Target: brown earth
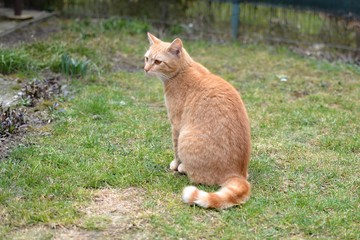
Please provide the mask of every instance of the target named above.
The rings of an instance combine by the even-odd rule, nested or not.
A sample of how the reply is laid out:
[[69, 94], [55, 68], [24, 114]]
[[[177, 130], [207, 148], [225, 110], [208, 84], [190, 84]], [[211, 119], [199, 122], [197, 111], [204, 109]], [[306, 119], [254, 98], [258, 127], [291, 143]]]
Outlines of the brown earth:
[[26, 43], [30, 43], [35, 41], [44, 40], [51, 36], [53, 34], [61, 30], [61, 24], [60, 19], [56, 17], [53, 17], [48, 19], [41, 22], [37, 22], [15, 31], [0, 38], [0, 45], [4, 47], [13, 47], [19, 44]]
[[[123, 190], [111, 189], [106, 189], [94, 190], [93, 195], [93, 199], [87, 206], [79, 206], [78, 210], [83, 216], [78, 223], [71, 227], [67, 227], [56, 225], [52, 226], [38, 225], [23, 228], [13, 231], [8, 235], [9, 239], [66, 239], [74, 239], [78, 240], [93, 239], [152, 239], [152, 229], [148, 221], [150, 214], [145, 210], [143, 206], [145, 191], [139, 188], [128, 188]], [[93, 230], [85, 230], [85, 229], [93, 228]]]

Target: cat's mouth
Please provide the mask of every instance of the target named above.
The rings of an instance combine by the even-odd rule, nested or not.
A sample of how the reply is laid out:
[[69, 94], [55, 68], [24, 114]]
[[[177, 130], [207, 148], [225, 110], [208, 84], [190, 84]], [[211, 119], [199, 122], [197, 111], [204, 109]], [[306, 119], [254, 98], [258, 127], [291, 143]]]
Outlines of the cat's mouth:
[[160, 72], [146, 71], [144, 71], [146, 75], [150, 77], [154, 77], [158, 78], [162, 80], [166, 80], [170, 78], [166, 75]]

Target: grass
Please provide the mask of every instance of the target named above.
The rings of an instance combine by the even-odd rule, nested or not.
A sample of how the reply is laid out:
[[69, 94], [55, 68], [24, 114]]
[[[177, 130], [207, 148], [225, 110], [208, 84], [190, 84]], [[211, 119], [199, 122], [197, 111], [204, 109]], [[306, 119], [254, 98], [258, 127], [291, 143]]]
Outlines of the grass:
[[30, 57], [23, 51], [17, 51], [16, 53], [10, 50], [6, 49], [0, 49], [0, 74], [8, 74], [23, 70], [24, 71], [28, 71], [36, 67], [32, 63]]
[[[7, 238], [14, 236], [26, 237], [28, 233], [21, 230], [41, 226], [50, 231], [50, 226], [78, 227], [83, 233], [115, 231], [112, 216], [86, 216], [79, 209], [90, 204], [94, 197], [94, 191], [101, 189], [142, 189], [145, 193], [143, 197], [132, 196], [129, 200], [134, 202], [142, 200], [140, 210], [121, 215], [121, 218], [139, 216], [127, 223], [126, 227], [117, 229], [124, 238], [184, 239], [291, 239], [360, 239], [359, 186], [360, 128], [358, 123], [360, 106], [360, 70], [358, 66], [307, 59], [290, 53], [287, 49], [278, 47], [232, 44], [221, 45], [203, 41], [185, 41], [185, 46], [194, 58], [232, 83], [241, 93], [251, 120], [253, 149], [250, 167], [250, 179], [253, 189], [250, 200], [244, 205], [224, 211], [206, 210], [185, 205], [181, 201], [181, 189], [190, 183], [185, 176], [174, 175], [167, 168], [173, 156], [170, 129], [164, 105], [162, 85], [159, 80], [146, 78], [141, 71], [131, 73], [117, 68], [119, 55], [138, 65], [148, 45], [144, 29], [130, 33], [125, 29], [104, 29], [102, 24], [89, 24], [69, 21], [64, 32], [45, 42], [32, 44], [13, 49], [15, 53], [27, 50], [46, 69], [46, 61], [59, 56], [59, 52], [69, 52], [78, 59], [85, 57], [99, 67], [99, 72], [89, 72], [81, 78], [73, 78], [72, 87], [76, 94], [74, 98], [60, 104], [56, 122], [39, 130], [50, 133], [40, 137], [27, 138], [28, 143], [13, 150], [9, 158], [0, 161], [0, 236]], [[213, 192], [217, 187], [200, 187]], [[50, 239], [57, 233], [44, 234]]]

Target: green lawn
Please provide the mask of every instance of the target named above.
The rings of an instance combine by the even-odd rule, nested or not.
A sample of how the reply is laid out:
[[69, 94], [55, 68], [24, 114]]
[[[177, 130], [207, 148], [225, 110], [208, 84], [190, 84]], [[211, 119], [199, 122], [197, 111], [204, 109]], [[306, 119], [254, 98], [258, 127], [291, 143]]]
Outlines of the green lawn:
[[[169, 171], [168, 166], [173, 157], [170, 127], [163, 101], [163, 93], [161, 80], [147, 78], [142, 71], [128, 71], [142, 65], [143, 55], [148, 46], [146, 30], [156, 31], [145, 24], [110, 20], [99, 23], [64, 21], [64, 31], [46, 41], [24, 45], [8, 50], [0, 50], [0, 55], [12, 54], [18, 63], [15, 68], [1, 66], [9, 73], [24, 79], [40, 76], [46, 68], [69, 75], [73, 96], [61, 102], [58, 110], [52, 113], [57, 121], [40, 129], [44, 134], [27, 137], [27, 143], [13, 150], [8, 158], [0, 161], [0, 239], [50, 239], [68, 234], [79, 234], [91, 239], [264, 239], [360, 239], [359, 185], [360, 174], [360, 68], [356, 66], [315, 60], [298, 56], [283, 48], [260, 45], [218, 44], [202, 41], [184, 41], [185, 47], [193, 58], [230, 82], [239, 90], [247, 107], [252, 129], [252, 155], [249, 170], [252, 193], [251, 198], [245, 205], [221, 211], [203, 209], [186, 205], [181, 202], [181, 190], [190, 183], [187, 178]], [[61, 62], [67, 55], [88, 67], [74, 74], [65, 69]], [[217, 187], [200, 187], [213, 192]]]

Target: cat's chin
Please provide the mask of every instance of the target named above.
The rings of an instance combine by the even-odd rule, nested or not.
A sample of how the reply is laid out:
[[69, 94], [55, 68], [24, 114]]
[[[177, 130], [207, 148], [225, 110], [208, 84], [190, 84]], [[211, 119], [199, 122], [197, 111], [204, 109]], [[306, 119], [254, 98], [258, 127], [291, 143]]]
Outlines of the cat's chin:
[[154, 77], [159, 79], [163, 81], [165, 81], [169, 79], [169, 77], [163, 74], [161, 74], [153, 72], [148, 72], [145, 74], [149, 77]]
[[149, 72], [145, 72], [145, 75], [148, 77], [154, 77], [158, 78], [158, 77], [155, 73]]

